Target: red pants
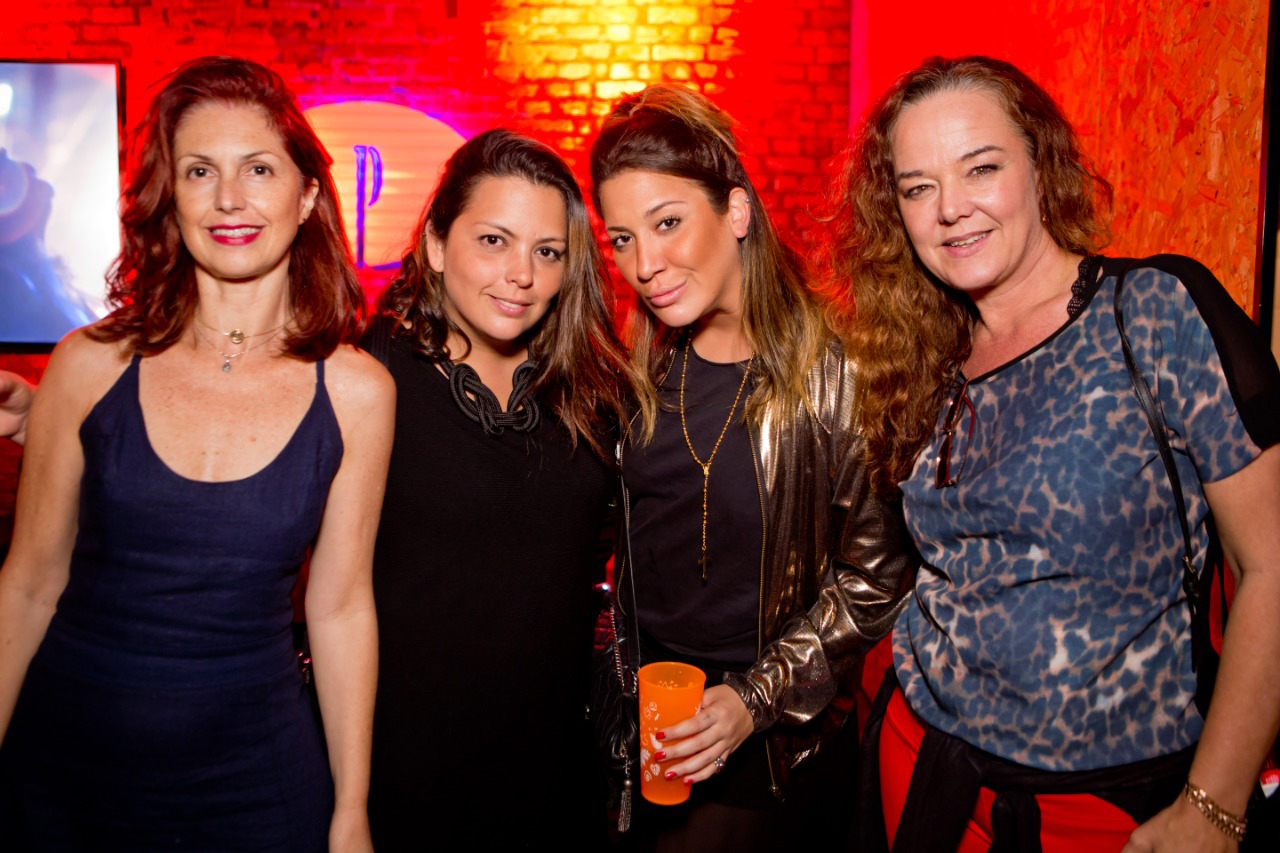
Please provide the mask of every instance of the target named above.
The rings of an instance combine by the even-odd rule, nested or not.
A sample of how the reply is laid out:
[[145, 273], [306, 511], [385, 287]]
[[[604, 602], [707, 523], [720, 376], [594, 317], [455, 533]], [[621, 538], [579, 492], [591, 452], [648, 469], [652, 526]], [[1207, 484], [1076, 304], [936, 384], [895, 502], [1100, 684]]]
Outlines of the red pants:
[[[1120, 851], [1137, 825], [1127, 813], [1106, 801], [1088, 794], [1036, 795], [1041, 813], [1041, 841], [1044, 853], [1076, 853], [1083, 850], [1096, 853]], [[924, 732], [923, 724], [909, 708], [899, 689], [890, 699], [881, 732], [879, 751], [882, 799], [887, 836], [892, 847]], [[957, 853], [986, 853], [992, 842], [991, 810], [995, 797], [994, 792], [984, 787], [980, 790], [978, 800]], [[937, 796], [946, 797], [946, 791], [939, 791]]]

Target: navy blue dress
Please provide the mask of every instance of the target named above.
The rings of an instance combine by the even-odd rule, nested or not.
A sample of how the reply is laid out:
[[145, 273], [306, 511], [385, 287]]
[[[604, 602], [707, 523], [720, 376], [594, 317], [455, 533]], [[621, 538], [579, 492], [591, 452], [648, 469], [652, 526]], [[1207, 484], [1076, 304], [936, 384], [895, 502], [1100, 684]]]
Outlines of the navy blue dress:
[[286, 446], [267, 467], [245, 479], [211, 484], [178, 476], [154, 453], [147, 436], [138, 397], [138, 357], [88, 415], [79, 432], [85, 455], [78, 532], [66, 587], [42, 644], [31, 663], [0, 758], [0, 848], [7, 850], [215, 850], [324, 851], [334, 796], [321, 731], [292, 650], [290, 592], [309, 545], [317, 533], [328, 491], [342, 456], [341, 434], [324, 384], [324, 362], [317, 362], [314, 401]]

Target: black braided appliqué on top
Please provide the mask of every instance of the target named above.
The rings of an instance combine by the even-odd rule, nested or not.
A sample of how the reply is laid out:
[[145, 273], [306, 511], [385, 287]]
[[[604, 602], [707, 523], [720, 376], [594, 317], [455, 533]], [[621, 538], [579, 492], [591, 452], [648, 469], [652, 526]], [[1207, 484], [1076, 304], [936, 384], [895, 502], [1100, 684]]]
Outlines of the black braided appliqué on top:
[[474, 369], [466, 364], [455, 364], [446, 359], [440, 362], [448, 377], [449, 387], [455, 402], [465, 415], [482, 426], [487, 435], [497, 436], [507, 427], [519, 432], [533, 431], [540, 422], [540, 412], [536, 401], [531, 395], [531, 386], [537, 372], [537, 365], [532, 361], [524, 361], [513, 373], [513, 386], [506, 411], [502, 411], [494, 394], [483, 383]]

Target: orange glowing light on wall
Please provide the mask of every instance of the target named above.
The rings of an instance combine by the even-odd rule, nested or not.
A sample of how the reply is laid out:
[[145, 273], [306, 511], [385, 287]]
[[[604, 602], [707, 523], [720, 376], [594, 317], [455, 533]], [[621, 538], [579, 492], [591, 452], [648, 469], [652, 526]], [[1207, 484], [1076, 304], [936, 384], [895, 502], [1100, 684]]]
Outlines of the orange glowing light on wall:
[[465, 139], [446, 124], [412, 108], [382, 102], [350, 101], [311, 107], [305, 113], [334, 160], [332, 172], [339, 193], [346, 232], [361, 267], [377, 267], [397, 262], [414, 237], [413, 231], [424, 204], [438, 178], [441, 166]]

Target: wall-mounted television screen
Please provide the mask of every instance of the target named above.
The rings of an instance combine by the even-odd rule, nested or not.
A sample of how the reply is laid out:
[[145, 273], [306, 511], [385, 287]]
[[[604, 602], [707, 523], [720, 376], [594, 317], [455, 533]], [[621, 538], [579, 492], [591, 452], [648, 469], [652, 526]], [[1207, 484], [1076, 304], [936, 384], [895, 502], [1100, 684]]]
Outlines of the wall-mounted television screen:
[[119, 251], [120, 137], [120, 67], [116, 62], [53, 62], [0, 60], [0, 343], [53, 344], [72, 329], [104, 315], [105, 273]]

